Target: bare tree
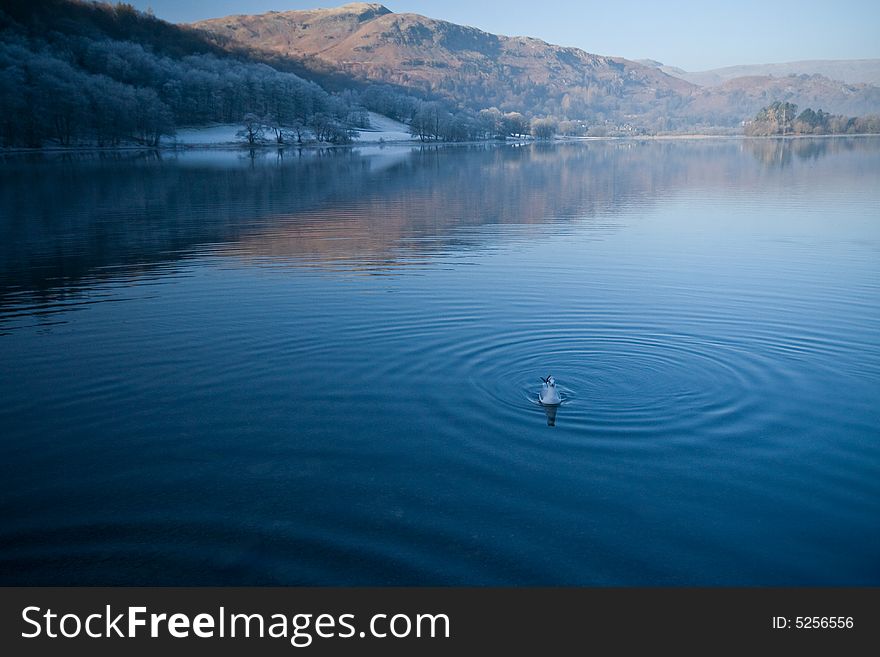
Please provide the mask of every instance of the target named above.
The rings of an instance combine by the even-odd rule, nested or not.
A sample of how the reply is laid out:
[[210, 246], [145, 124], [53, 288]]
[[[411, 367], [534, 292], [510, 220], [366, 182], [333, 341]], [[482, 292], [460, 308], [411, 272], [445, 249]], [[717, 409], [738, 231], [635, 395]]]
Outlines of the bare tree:
[[235, 134], [240, 138], [244, 138], [249, 145], [253, 145], [263, 140], [265, 132], [265, 125], [263, 120], [256, 114], [251, 112], [245, 114], [242, 120], [243, 128]]

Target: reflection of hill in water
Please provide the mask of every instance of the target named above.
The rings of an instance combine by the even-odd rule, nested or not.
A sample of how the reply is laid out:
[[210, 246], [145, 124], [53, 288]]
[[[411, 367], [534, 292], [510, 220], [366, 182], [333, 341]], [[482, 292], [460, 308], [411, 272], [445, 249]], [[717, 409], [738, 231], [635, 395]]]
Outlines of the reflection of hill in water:
[[0, 229], [4, 238], [0, 250], [0, 296], [56, 298], [93, 282], [164, 269], [185, 258], [208, 253], [300, 261], [319, 266], [374, 269], [415, 262], [438, 253], [484, 245], [500, 236], [499, 231], [480, 230], [480, 226], [521, 224], [529, 240], [539, 236], [542, 223], [586, 218], [598, 229], [615, 225], [615, 216], [636, 206], [653, 204], [683, 188], [742, 190], [778, 185], [776, 164], [810, 163], [797, 174], [827, 185], [846, 178], [851, 166], [845, 156], [849, 150], [880, 152], [880, 141], [866, 139], [677, 142], [598, 142], [561, 145], [495, 146], [290, 153], [281, 158], [267, 152], [252, 159], [236, 153], [205, 152], [175, 156], [133, 156], [8, 158], [0, 167]]

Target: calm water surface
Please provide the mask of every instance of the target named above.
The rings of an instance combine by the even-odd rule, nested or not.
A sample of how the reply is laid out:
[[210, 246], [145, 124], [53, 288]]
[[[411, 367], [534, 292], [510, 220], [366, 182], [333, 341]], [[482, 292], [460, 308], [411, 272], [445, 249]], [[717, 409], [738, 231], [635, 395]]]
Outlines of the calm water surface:
[[[245, 155], [232, 152], [113, 156], [5, 157], [0, 166], [0, 584], [880, 585], [880, 139], [634, 143], [397, 149]], [[565, 399], [554, 415], [536, 403], [541, 376], [555, 375]]]

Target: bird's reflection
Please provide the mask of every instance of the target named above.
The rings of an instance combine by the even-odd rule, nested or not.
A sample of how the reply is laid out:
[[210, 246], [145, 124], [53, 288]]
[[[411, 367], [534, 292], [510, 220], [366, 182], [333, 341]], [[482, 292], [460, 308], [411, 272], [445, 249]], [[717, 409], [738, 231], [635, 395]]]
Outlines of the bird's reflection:
[[543, 405], [547, 418], [547, 424], [552, 427], [555, 426], [556, 422], [557, 411], [559, 407], [558, 405]]

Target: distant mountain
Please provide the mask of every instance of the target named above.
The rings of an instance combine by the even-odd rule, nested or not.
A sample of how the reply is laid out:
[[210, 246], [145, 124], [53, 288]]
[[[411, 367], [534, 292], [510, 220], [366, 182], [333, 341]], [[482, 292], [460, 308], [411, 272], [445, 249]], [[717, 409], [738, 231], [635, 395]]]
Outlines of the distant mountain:
[[717, 86], [704, 88], [694, 94], [688, 108], [689, 114], [696, 120], [709, 121], [713, 116], [722, 123], [729, 123], [740, 117], [752, 118], [758, 110], [777, 100], [794, 103], [802, 110], [807, 108], [822, 109], [833, 114], [841, 114], [847, 116], [860, 116], [877, 113], [880, 106], [880, 87], [863, 84], [851, 85], [815, 74], [783, 77], [757, 76], [747, 76], [732, 78]]
[[387, 83], [456, 102], [476, 110], [493, 107], [561, 118], [621, 119], [636, 116], [648, 121], [668, 116], [682, 106], [696, 89], [694, 85], [653, 68], [626, 59], [592, 54], [575, 48], [559, 47], [534, 38], [499, 36], [464, 26], [409, 13], [396, 14], [379, 4], [355, 3], [333, 9], [275, 12], [253, 16], [233, 16], [194, 23], [193, 27], [213, 36], [217, 43], [231, 47], [246, 47], [266, 55], [289, 57], [318, 72], [343, 71], [356, 79]]
[[791, 102], [803, 109], [809, 107], [847, 116], [855, 116], [878, 113], [880, 101], [880, 60], [816, 60], [760, 65], [741, 65], [700, 72], [690, 72], [652, 60], [639, 60], [644, 64], [690, 82], [701, 87], [688, 106], [689, 113], [695, 120], [706, 120], [710, 117], [718, 117], [728, 122], [739, 116], [750, 118], [757, 110], [776, 100]]
[[741, 77], [761, 77], [765, 76], [782, 77], [806, 75], [810, 76], [818, 74], [827, 78], [851, 84], [867, 84], [880, 86], [880, 59], [861, 59], [857, 60], [812, 60], [754, 65], [739, 65], [698, 72], [689, 72], [651, 60], [640, 60], [640, 62], [654, 67], [668, 74], [700, 86], [718, 86], [731, 79]]
[[[226, 48], [245, 49], [257, 56], [295, 62], [298, 71], [312, 71], [314, 75], [341, 75], [355, 81], [385, 83], [474, 110], [493, 107], [537, 116], [586, 121], [594, 125], [606, 121], [629, 122], [649, 130], [683, 129], [692, 126], [734, 126], [774, 100], [784, 100], [834, 113], [859, 114], [880, 112], [880, 88], [863, 83], [834, 82], [834, 78], [865, 79], [874, 60], [843, 62], [798, 63], [760, 67], [735, 67], [695, 75], [653, 60], [633, 61], [618, 57], [607, 57], [526, 37], [507, 37], [411, 13], [395, 14], [380, 4], [356, 3], [334, 8], [232, 16], [198, 22], [191, 26]], [[742, 75], [754, 69], [763, 75]], [[771, 69], [776, 77], [765, 74]]]

